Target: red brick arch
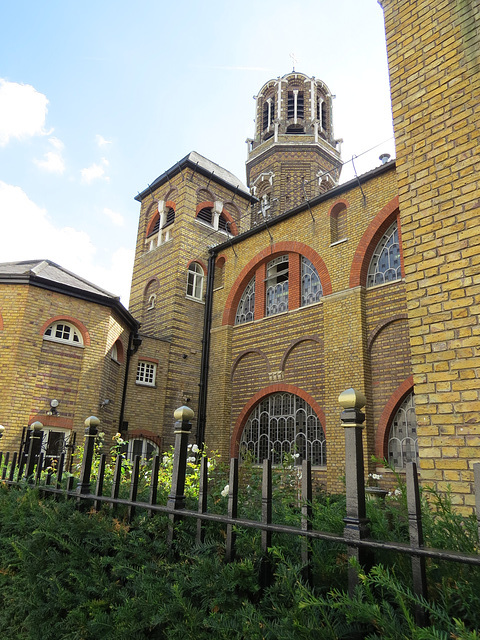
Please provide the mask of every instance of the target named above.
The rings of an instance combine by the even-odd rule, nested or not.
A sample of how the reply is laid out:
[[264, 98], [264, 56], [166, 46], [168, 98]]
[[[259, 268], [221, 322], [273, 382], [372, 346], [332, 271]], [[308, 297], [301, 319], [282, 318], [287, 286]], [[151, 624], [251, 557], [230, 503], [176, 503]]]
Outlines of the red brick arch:
[[[158, 219], [159, 219], [160, 215], [157, 207], [157, 211], [156, 209], [151, 216], [149, 221], [147, 225], [146, 233], [146, 237], [148, 237], [152, 231]], [[173, 208], [175, 212], [176, 208], [176, 204], [174, 202], [169, 200], [165, 202], [165, 206], [169, 208]]]
[[388, 444], [389, 428], [393, 417], [406, 396], [413, 390], [413, 375], [411, 375], [400, 384], [390, 397], [385, 406], [380, 417], [376, 432], [375, 443], [375, 455], [379, 458], [386, 458], [387, 448]]
[[207, 275], [207, 270], [208, 272], [207, 265], [200, 259], [191, 259], [187, 264], [187, 272], [189, 267], [189, 266], [194, 263], [197, 263], [203, 268], [205, 276]]
[[300, 242], [288, 241], [281, 241], [283, 242], [274, 243], [257, 254], [241, 271], [228, 295], [223, 315], [222, 324], [227, 325], [233, 325], [235, 320], [235, 316], [240, 300], [245, 288], [252, 278], [255, 272], [261, 265], [265, 264], [277, 256], [286, 253], [291, 253], [304, 256], [312, 262], [319, 275], [324, 296], [332, 293], [332, 289], [331, 280], [326, 265], [320, 256], [309, 246]]
[[[238, 235], [238, 229], [236, 224], [231, 214], [223, 207], [221, 213], [230, 224], [230, 233], [235, 236]], [[215, 202], [211, 201], [206, 201], [199, 203], [196, 207], [196, 211], [195, 216], [197, 216], [200, 211], [205, 208], [213, 208]]]
[[144, 429], [135, 429], [128, 432], [126, 439], [144, 438], [151, 441], [155, 445], [159, 448], [159, 452], [161, 453], [162, 441], [162, 437], [152, 431]]
[[90, 346], [91, 342], [89, 333], [87, 329], [83, 323], [77, 319], [71, 316], [67, 315], [58, 315], [52, 317], [48, 320], [41, 326], [39, 330], [39, 334], [43, 336], [47, 328], [53, 323], [59, 321], [65, 321], [74, 325], [80, 332], [82, 336], [84, 346]]
[[293, 394], [305, 400], [312, 408], [320, 421], [326, 437], [326, 423], [324, 411], [311, 395], [294, 385], [282, 383], [275, 383], [264, 388], [255, 394], [245, 406], [239, 415], [233, 430], [230, 446], [230, 457], [238, 457], [240, 439], [246, 422], [251, 412], [262, 399], [275, 393], [284, 392]]
[[73, 430], [73, 419], [59, 416], [42, 414], [35, 414], [30, 416], [28, 423], [29, 427], [33, 423], [37, 421], [41, 422], [44, 427], [54, 427], [68, 429]]
[[[368, 270], [371, 259], [377, 245], [383, 234], [394, 221], [399, 218], [399, 200], [397, 196], [384, 206], [372, 221], [367, 228], [359, 242], [351, 266], [349, 286], [352, 288], [358, 286], [366, 284]], [[404, 271], [400, 224], [398, 224], [400, 245], [401, 270], [403, 275]]]
[[328, 213], [329, 217], [339, 216], [338, 215], [339, 213], [345, 209], [348, 208], [349, 204], [347, 200], [343, 199], [340, 199], [335, 201], [335, 202], [330, 208]]

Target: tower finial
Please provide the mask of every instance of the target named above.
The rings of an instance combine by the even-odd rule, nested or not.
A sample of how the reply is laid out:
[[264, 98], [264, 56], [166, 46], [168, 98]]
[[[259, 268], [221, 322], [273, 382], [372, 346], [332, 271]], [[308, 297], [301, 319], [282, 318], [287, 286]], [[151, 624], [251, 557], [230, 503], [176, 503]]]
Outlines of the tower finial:
[[295, 64], [299, 61], [297, 57], [296, 59], [295, 53], [290, 53], [289, 56], [291, 57], [293, 64], [293, 72], [295, 72]]

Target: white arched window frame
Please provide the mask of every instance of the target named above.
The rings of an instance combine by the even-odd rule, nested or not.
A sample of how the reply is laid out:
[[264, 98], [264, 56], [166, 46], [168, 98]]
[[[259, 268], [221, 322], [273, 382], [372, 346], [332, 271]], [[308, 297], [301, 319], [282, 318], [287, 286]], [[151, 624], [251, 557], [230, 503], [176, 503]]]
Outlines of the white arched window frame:
[[240, 440], [239, 453], [241, 460], [250, 459], [253, 463], [261, 464], [264, 459], [270, 459], [273, 464], [281, 464], [286, 456], [295, 456], [300, 463], [303, 459], [309, 460], [313, 466], [326, 466], [327, 460], [326, 441], [323, 428], [318, 417], [311, 406], [303, 399], [293, 394], [285, 392], [272, 394], [264, 398], [252, 411], [247, 420]]
[[301, 293], [301, 306], [306, 306], [319, 301], [323, 294], [322, 287], [318, 273], [313, 264], [306, 257], [302, 256]]
[[83, 346], [83, 338], [81, 332], [72, 324], [61, 320], [53, 323], [45, 330], [43, 338], [49, 341], [60, 342], [70, 344], [76, 346]]
[[395, 221], [384, 234], [379, 242], [371, 259], [368, 271], [366, 287], [368, 288], [402, 279], [401, 272], [400, 250], [397, 221]]
[[187, 289], [186, 293], [187, 297], [200, 301], [203, 299], [203, 290], [205, 273], [203, 268], [198, 262], [193, 262], [188, 266], [187, 283]]
[[407, 462], [418, 462], [418, 451], [417, 422], [415, 409], [414, 395], [412, 391], [403, 401], [393, 418], [389, 433], [388, 446], [388, 462], [396, 469], [404, 469]]
[[159, 450], [158, 446], [148, 439], [144, 437], [136, 437], [138, 438], [133, 438], [128, 441], [127, 454], [127, 458], [132, 461], [134, 460], [137, 455], [146, 461], [150, 460], [152, 457], [159, 454]]
[[254, 320], [255, 298], [255, 275], [245, 289], [240, 300], [235, 318], [235, 325], [246, 323]]

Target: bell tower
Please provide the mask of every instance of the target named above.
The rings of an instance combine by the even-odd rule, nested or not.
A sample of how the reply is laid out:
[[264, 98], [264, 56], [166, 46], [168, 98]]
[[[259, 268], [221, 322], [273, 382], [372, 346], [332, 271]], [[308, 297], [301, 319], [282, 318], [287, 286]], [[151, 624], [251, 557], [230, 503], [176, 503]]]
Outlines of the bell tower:
[[259, 224], [262, 220], [274, 217], [320, 194], [338, 184], [342, 163], [337, 145], [340, 141], [334, 140], [332, 114], [332, 93], [321, 80], [294, 71], [280, 78], [269, 80], [255, 97], [256, 103], [255, 138], [249, 140], [248, 158], [246, 163], [247, 183], [253, 193], [260, 202], [252, 208], [252, 226]]

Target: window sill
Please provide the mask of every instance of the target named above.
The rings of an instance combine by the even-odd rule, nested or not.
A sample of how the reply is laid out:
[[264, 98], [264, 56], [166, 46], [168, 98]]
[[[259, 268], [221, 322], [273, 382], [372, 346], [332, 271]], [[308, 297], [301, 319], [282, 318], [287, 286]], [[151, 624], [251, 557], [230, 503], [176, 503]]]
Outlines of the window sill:
[[330, 244], [330, 247], [333, 247], [344, 243], [348, 241], [348, 238], [343, 238]]
[[43, 341], [53, 342], [64, 345], [71, 346], [78, 348], [84, 348], [84, 345], [82, 344], [77, 343], [60, 339], [48, 336], [43, 336]]
[[366, 286], [366, 290], [369, 291], [383, 287], [385, 287], [391, 285], [397, 284], [400, 282], [404, 283], [405, 282], [404, 278], [400, 278], [394, 281], [386, 282], [370, 286]]
[[135, 383], [137, 386], [141, 386], [149, 388], [156, 388], [156, 384], [152, 384], [143, 382], [136, 381]]
[[204, 300], [201, 300], [197, 298], [187, 295], [186, 294], [185, 298], [192, 301], [199, 303], [203, 305], [205, 305], [205, 304]]

